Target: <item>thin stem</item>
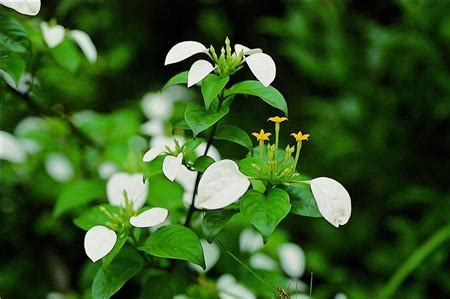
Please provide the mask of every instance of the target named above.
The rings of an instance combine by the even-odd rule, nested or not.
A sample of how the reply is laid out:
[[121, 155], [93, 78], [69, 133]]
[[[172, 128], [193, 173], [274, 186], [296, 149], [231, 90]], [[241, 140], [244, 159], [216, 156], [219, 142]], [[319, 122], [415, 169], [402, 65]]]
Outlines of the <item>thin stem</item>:
[[259, 142], [260, 158], [261, 162], [264, 163], [264, 142], [265, 141], [261, 140]]
[[450, 239], [450, 224], [447, 224], [439, 230], [432, 236], [407, 259], [401, 267], [397, 269], [397, 270], [385, 286], [381, 290], [377, 298], [380, 299], [387, 299], [394, 295], [397, 290], [403, 282], [411, 273], [414, 269], [420, 265], [422, 261], [442, 244]]
[[[198, 190], [198, 186], [201, 178], [201, 174], [198, 170], [196, 177], [194, 189], [192, 196], [191, 202], [189, 208], [184, 225], [184, 226], [188, 227], [190, 224], [191, 219], [195, 210], [195, 198], [197, 194]], [[207, 141], [207, 143], [203, 156], [206, 156], [212, 144], [212, 142], [217, 126], [217, 122], [213, 127], [209, 137]]]
[[30, 89], [25, 93], [20, 92], [8, 85], [9, 90], [14, 94], [23, 100], [30, 109], [35, 111], [36, 113], [45, 115], [51, 117], [57, 117], [61, 119], [69, 128], [72, 133], [76, 137], [80, 140], [82, 144], [87, 145], [101, 150], [102, 146], [92, 139], [77, 127], [67, 115], [61, 112], [58, 112], [51, 109], [48, 109], [42, 106], [35, 102], [30, 94]]
[[294, 163], [294, 169], [298, 168], [297, 167], [298, 162], [301, 149], [302, 145], [302, 141], [298, 141], [297, 144], [296, 153]]
[[275, 163], [277, 163], [278, 148], [279, 142], [279, 135], [280, 127], [280, 123], [276, 122], [275, 125]]

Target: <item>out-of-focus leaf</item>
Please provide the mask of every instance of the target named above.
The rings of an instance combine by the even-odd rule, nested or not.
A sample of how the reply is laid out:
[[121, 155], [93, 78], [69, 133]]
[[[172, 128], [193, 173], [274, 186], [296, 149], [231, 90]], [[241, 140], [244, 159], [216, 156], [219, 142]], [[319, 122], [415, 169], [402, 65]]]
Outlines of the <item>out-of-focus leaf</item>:
[[[188, 285], [188, 280], [189, 274], [186, 269], [180, 267], [168, 272], [158, 275], [150, 275], [143, 285], [142, 291], [139, 298], [142, 299], [164, 299], [175, 298], [175, 295], [178, 295], [184, 293]], [[156, 287], [158, 286], [164, 286], [162, 287]]]
[[54, 209], [54, 214], [58, 216], [66, 212], [71, 210], [82, 206], [94, 200], [99, 198], [106, 197], [106, 191], [105, 182], [102, 180], [91, 180], [89, 181], [86, 180], [82, 181], [78, 181], [71, 183], [65, 185], [57, 199], [56, 205]]
[[225, 92], [225, 97], [238, 94], [252, 95], [261, 98], [265, 102], [270, 105], [282, 111], [288, 116], [288, 109], [287, 104], [282, 94], [278, 90], [271, 86], [265, 87], [258, 81], [253, 80], [250, 80], [237, 83]]
[[267, 196], [256, 191], [249, 191], [241, 198], [240, 202], [241, 212], [254, 226], [263, 236], [270, 236], [270, 235], [281, 221], [288, 214], [291, 207], [288, 193], [281, 189], [275, 188], [270, 191]]
[[77, 70], [81, 62], [81, 54], [76, 45], [73, 41], [69, 39], [65, 39], [65, 40], [55, 47], [51, 49], [52, 56], [59, 65], [69, 71], [74, 72]]
[[139, 249], [144, 251], [149, 254], [159, 257], [186, 260], [205, 268], [205, 263], [203, 255], [203, 250], [199, 238], [193, 231], [186, 227], [174, 224], [172, 225], [164, 226], [152, 234]]
[[222, 209], [220, 210], [210, 211], [206, 212], [205, 216], [202, 223], [202, 231], [206, 234], [208, 242], [212, 242], [231, 218], [234, 215], [240, 211], [232, 209]]

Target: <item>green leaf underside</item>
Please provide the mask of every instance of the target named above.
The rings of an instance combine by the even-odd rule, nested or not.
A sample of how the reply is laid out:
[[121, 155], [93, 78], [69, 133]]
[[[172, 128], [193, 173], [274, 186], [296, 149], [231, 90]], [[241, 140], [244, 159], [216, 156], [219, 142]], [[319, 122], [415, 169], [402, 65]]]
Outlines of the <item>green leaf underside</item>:
[[225, 95], [226, 97], [231, 95], [240, 94], [251, 95], [256, 96], [260, 98], [268, 104], [284, 112], [287, 117], [288, 113], [288, 109], [287, 104], [282, 94], [278, 90], [270, 86], [265, 88], [259, 81], [251, 80], [240, 82], [231, 87], [230, 89], [226, 90]]
[[220, 140], [224, 140], [236, 143], [246, 148], [250, 151], [254, 150], [253, 149], [252, 141], [246, 132], [240, 128], [235, 126], [224, 124], [226, 125], [221, 125], [216, 131], [214, 138]]
[[109, 298], [121, 289], [124, 284], [143, 269], [143, 261], [141, 257], [130, 254], [123, 254], [122, 253], [117, 257], [107, 266], [99, 269], [94, 279], [92, 286], [92, 299], [105, 299]]
[[184, 260], [191, 262], [205, 268], [205, 264], [202, 247], [199, 238], [193, 231], [186, 227], [180, 225], [172, 224], [161, 228], [148, 237], [144, 244], [139, 249], [151, 255], [164, 258], [170, 258]]
[[99, 198], [103, 198], [106, 196], [105, 191], [105, 182], [102, 180], [92, 180], [90, 181], [81, 181], [75, 182], [65, 185], [57, 199], [56, 205], [54, 210], [54, 214], [58, 216], [66, 212], [71, 210], [82, 206], [94, 200]]
[[298, 215], [310, 217], [322, 217], [321, 213], [320, 213], [313, 195], [311, 190], [309, 184], [297, 184], [284, 188], [290, 196], [291, 202], [292, 207], [291, 212]]
[[193, 167], [197, 170], [201, 172], [204, 172], [209, 166], [215, 162], [216, 161], [212, 158], [208, 156], [202, 156], [195, 160]]
[[277, 226], [287, 215], [291, 207], [288, 193], [280, 189], [276, 188], [270, 191], [267, 196], [256, 191], [249, 191], [242, 197], [240, 203], [241, 211], [259, 232], [265, 237], [270, 236]]
[[102, 212], [100, 207], [104, 208], [111, 213], [117, 213], [119, 210], [119, 208], [108, 204], [103, 204], [98, 206], [93, 207], [85, 211], [80, 215], [76, 218], [74, 220], [75, 225], [82, 229], [87, 231], [94, 226], [99, 225], [104, 225], [111, 220]]
[[169, 87], [174, 85], [183, 84], [187, 84], [188, 78], [188, 71], [184, 71], [184, 72], [179, 73], [174, 76], [168, 80], [166, 84], [162, 87], [161, 91], [163, 91], [167, 89]]
[[188, 286], [188, 280], [189, 274], [186, 268], [178, 267], [178, 269], [176, 264], [175, 269], [172, 271], [161, 274], [162, 273], [157, 273], [150, 275], [144, 283], [142, 289], [142, 291], [139, 297], [141, 299], [171, 299], [180, 294], [185, 293]]
[[198, 103], [191, 103], [187, 105], [185, 112], [185, 120], [189, 127], [193, 132], [195, 137], [197, 135], [202, 131], [206, 130], [212, 126], [226, 115], [228, 114], [229, 110], [229, 105], [232, 103], [224, 101], [220, 109], [216, 112], [210, 113], [205, 110], [203, 106]]
[[229, 80], [229, 76], [220, 76], [213, 74], [209, 74], [206, 78], [202, 80], [201, 86], [201, 90], [203, 97], [206, 110], [209, 110], [211, 104], [214, 99], [218, 96], [225, 86]]
[[228, 222], [238, 211], [233, 209], [221, 209], [223, 210], [211, 211], [207, 212], [202, 223], [202, 228], [203, 232], [207, 235], [208, 242], [212, 242], [221, 231]]

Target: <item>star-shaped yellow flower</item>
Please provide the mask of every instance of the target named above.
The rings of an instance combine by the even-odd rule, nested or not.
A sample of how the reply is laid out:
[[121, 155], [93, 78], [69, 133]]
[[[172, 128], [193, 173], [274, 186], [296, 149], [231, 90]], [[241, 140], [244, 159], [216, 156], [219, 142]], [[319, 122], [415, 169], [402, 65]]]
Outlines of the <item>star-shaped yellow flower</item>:
[[308, 139], [310, 135], [311, 134], [302, 134], [300, 130], [298, 133], [292, 133], [291, 136], [293, 136], [297, 142], [305, 140], [309, 140]]
[[275, 123], [280, 123], [284, 121], [289, 120], [285, 117], [274, 116], [276, 117], [271, 117], [267, 120], [270, 121], [271, 121]]
[[262, 128], [259, 133], [255, 132], [251, 134], [256, 137], [257, 141], [265, 141], [269, 140], [269, 136], [271, 136], [271, 133], [266, 133]]

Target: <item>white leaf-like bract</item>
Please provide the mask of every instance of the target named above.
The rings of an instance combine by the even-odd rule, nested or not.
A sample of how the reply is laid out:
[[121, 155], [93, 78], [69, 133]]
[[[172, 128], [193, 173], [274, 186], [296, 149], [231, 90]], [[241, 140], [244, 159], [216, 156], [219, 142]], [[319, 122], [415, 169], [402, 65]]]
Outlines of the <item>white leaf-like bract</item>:
[[[212, 145], [211, 144], [206, 155], [212, 158], [216, 161], [219, 161], [221, 158], [221, 156], [217, 148]], [[204, 142], [202, 143], [196, 147], [195, 152], [195, 153], [198, 157], [203, 156], [207, 146], [207, 144], [208, 143]]]
[[242, 285], [238, 283], [234, 277], [230, 274], [224, 274], [218, 278], [217, 282], [217, 286], [219, 290], [219, 299], [235, 299], [237, 298], [242, 299], [256, 299], [256, 296], [248, 289]]
[[277, 270], [278, 267], [277, 262], [270, 257], [265, 254], [261, 253], [256, 253], [250, 257], [250, 266], [256, 269], [259, 269], [271, 271]]
[[172, 116], [173, 108], [173, 102], [165, 93], [155, 92], [151, 92], [144, 95], [141, 102], [141, 107], [145, 115], [150, 119], [166, 120]]
[[143, 173], [137, 173], [131, 174], [120, 172], [115, 174], [107, 181], [107, 198], [111, 205], [124, 207], [125, 203], [124, 190], [126, 191], [128, 199], [133, 203], [133, 207], [135, 210], [141, 207], [145, 204], [147, 198], [148, 192], [148, 184], [146, 180], [144, 184]]
[[304, 272], [305, 268], [305, 256], [303, 251], [301, 247], [293, 243], [285, 243], [279, 247], [278, 251], [279, 261], [280, 259], [280, 264], [284, 272], [290, 277], [294, 278], [298, 278], [302, 276]]
[[14, 163], [20, 163], [26, 161], [26, 152], [19, 140], [13, 135], [5, 131], [0, 131], [0, 158]]
[[100, 177], [104, 179], [109, 179], [114, 173], [118, 171], [118, 167], [115, 163], [108, 161], [107, 161], [100, 164], [97, 169]]
[[60, 25], [50, 26], [45, 22], [41, 22], [40, 25], [42, 33], [44, 40], [48, 47], [53, 48], [59, 45], [64, 39], [65, 34], [65, 30], [63, 26]]
[[79, 30], [72, 30], [70, 33], [70, 37], [76, 42], [86, 57], [88, 61], [92, 63], [96, 62], [97, 58], [97, 51], [95, 46], [93, 42], [87, 33], [84, 32]]
[[175, 181], [174, 180], [178, 174], [182, 166], [183, 154], [179, 153], [176, 157], [168, 155], [164, 159], [162, 167], [163, 169], [163, 173], [166, 177], [168, 179], [171, 181]]
[[236, 53], [239, 54], [242, 50], [244, 55], [250, 55], [258, 53], [262, 53], [262, 50], [259, 48], [257, 48], [251, 49], [243, 45], [239, 44], [235, 44], [234, 48]]
[[180, 61], [184, 60], [196, 54], [201, 53], [206, 53], [207, 49], [204, 45], [198, 42], [194, 41], [185, 41], [176, 44], [171, 48], [166, 56], [165, 61], [165, 65], [176, 63]]
[[214, 66], [209, 62], [205, 60], [199, 60], [195, 62], [194, 62], [191, 67], [188, 73], [188, 81], [187, 86], [190, 87], [204, 79], [206, 76], [214, 70]]
[[242, 231], [239, 236], [239, 247], [241, 252], [248, 253], [252, 253], [258, 250], [264, 246], [264, 241], [262, 235], [254, 230], [250, 228], [247, 228]]
[[257, 53], [247, 57], [245, 60], [250, 69], [256, 78], [266, 87], [267, 87], [272, 83], [275, 78], [276, 74], [276, 67], [275, 63], [272, 58], [268, 55], [264, 53]]
[[165, 131], [164, 124], [164, 122], [160, 120], [156, 119], [153, 119], [148, 121], [141, 125], [140, 130], [142, 134], [150, 136], [154, 136], [163, 135]]
[[231, 160], [221, 160], [210, 165], [203, 174], [198, 186], [198, 206], [205, 209], [218, 209], [223, 208], [237, 201], [247, 190], [250, 184], [250, 182], [245, 175], [240, 172], [237, 164]]
[[334, 226], [338, 227], [347, 223], [351, 215], [351, 201], [350, 196], [346, 189], [338, 182], [333, 179], [325, 177], [320, 177], [312, 180], [310, 182], [311, 189], [319, 210], [323, 217]]
[[162, 224], [167, 218], [168, 214], [168, 210], [164, 208], [156, 207], [145, 211], [136, 216], [131, 217], [129, 221], [132, 226], [142, 228], [152, 227], [158, 225]]
[[72, 178], [74, 174], [74, 170], [71, 162], [65, 156], [61, 154], [53, 153], [48, 156], [45, 162], [45, 167], [49, 176], [53, 178], [55, 181], [62, 182], [67, 182]]
[[189, 266], [194, 270], [200, 273], [203, 273], [208, 271], [218, 262], [220, 255], [220, 251], [219, 247], [215, 244], [214, 243], [210, 243], [206, 240], [202, 239], [200, 240], [204, 255], [206, 268], [204, 270], [199, 266], [195, 264], [189, 262]]
[[112, 230], [104, 226], [99, 225], [91, 228], [86, 234], [84, 240], [84, 248], [87, 255], [94, 263], [99, 260], [108, 254], [113, 248], [116, 242], [117, 238], [116, 233]]
[[144, 154], [143, 158], [143, 162], [150, 162], [156, 158], [159, 155], [163, 152], [163, 149], [159, 147], [155, 147], [150, 149]]
[[41, 5], [41, 1], [39, 0], [0, 0], [0, 4], [15, 10], [20, 13], [26, 15], [34, 16], [38, 14], [40, 10]]

